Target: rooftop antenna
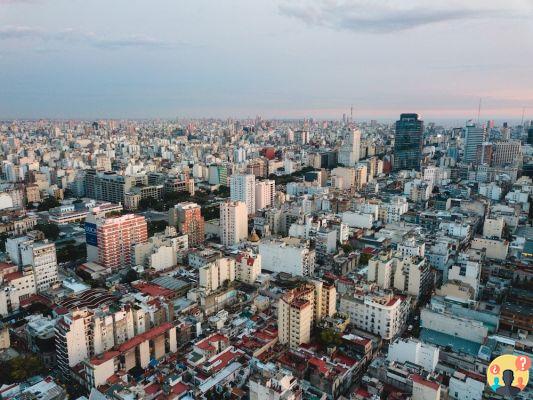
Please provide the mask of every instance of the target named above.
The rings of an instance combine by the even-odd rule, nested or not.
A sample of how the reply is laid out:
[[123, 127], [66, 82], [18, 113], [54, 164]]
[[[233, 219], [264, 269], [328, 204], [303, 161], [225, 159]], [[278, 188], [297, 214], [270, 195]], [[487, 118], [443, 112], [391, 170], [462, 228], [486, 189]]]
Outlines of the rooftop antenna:
[[480, 117], [482, 102], [482, 98], [480, 98], [479, 101], [478, 109], [477, 120], [478, 125], [480, 121]]

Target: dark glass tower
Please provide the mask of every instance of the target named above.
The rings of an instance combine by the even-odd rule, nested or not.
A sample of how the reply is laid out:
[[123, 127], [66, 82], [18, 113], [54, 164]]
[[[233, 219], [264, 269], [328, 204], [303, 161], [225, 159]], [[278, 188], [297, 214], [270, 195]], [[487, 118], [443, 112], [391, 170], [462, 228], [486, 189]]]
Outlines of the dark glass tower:
[[401, 114], [400, 119], [396, 123], [395, 137], [394, 154], [394, 170], [413, 170], [411, 169], [419, 170], [422, 152], [424, 127], [423, 121], [418, 119], [419, 118], [418, 114]]

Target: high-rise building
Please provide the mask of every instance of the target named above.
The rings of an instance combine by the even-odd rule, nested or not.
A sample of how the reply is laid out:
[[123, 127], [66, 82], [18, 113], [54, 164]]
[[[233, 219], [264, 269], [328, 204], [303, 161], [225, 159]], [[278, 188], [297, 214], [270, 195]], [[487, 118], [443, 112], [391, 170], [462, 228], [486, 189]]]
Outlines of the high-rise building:
[[465, 141], [463, 159], [464, 163], [475, 163], [477, 159], [478, 150], [478, 146], [481, 146], [485, 140], [486, 136], [486, 132], [485, 128], [477, 125], [471, 121], [469, 121], [466, 126], [464, 131], [465, 133]]
[[49, 243], [48, 241], [40, 242], [35, 242], [31, 240], [20, 245], [21, 258], [23, 266], [31, 265], [35, 278], [35, 285], [37, 292], [43, 291], [49, 288], [58, 281], [58, 273], [55, 243]]
[[293, 348], [297, 348], [300, 344], [309, 342], [312, 329], [314, 325], [324, 318], [333, 316], [336, 312], [336, 290], [334, 285], [320, 281], [313, 280], [297, 288], [288, 291], [278, 300], [278, 334], [280, 343], [287, 344]]
[[274, 272], [284, 272], [300, 276], [312, 276], [314, 272], [316, 253], [314, 249], [310, 248], [309, 241], [302, 239], [291, 237], [286, 237], [282, 239], [262, 240], [259, 244], [259, 252], [262, 258], [262, 268]]
[[250, 251], [239, 253], [236, 258], [236, 280], [249, 284], [253, 284], [261, 272], [261, 256]]
[[522, 149], [521, 142], [516, 140], [510, 141], [504, 141], [493, 143], [492, 163], [491, 165], [495, 167], [500, 167], [512, 165], [515, 166], [521, 162], [522, 158]]
[[220, 236], [222, 245], [231, 246], [237, 244], [247, 238], [248, 234], [248, 214], [246, 204], [241, 201], [227, 201], [220, 204]]
[[533, 125], [531, 125], [528, 129], [528, 133], [527, 144], [532, 145], [533, 147]]
[[209, 184], [214, 185], [227, 185], [228, 168], [224, 165], [210, 165], [209, 168], [208, 172], [209, 180]]
[[345, 137], [344, 142], [342, 146], [339, 151], [338, 162], [346, 166], [355, 166], [360, 158], [361, 137], [361, 133], [358, 129], [354, 129], [349, 131]]
[[220, 257], [212, 262], [208, 263], [199, 269], [199, 286], [205, 290], [208, 293], [215, 291], [225, 283], [223, 282], [231, 282], [235, 280], [235, 276], [236, 264], [234, 259], [226, 257]]
[[246, 204], [248, 216], [255, 214], [255, 176], [250, 174], [242, 175], [244, 174], [238, 174], [236, 175], [232, 175], [230, 179], [230, 196], [232, 201], [241, 201]]
[[387, 289], [393, 288], [407, 294], [417, 297], [427, 294], [432, 287], [432, 280], [433, 276], [430, 268], [424, 257], [416, 256], [410, 256], [404, 254], [384, 251], [369, 260], [367, 276], [368, 281], [377, 283], [380, 288]]
[[255, 189], [255, 209], [260, 210], [271, 206], [274, 204], [275, 192], [275, 181], [271, 180], [260, 181], [256, 182]]
[[88, 261], [94, 261], [105, 267], [116, 269], [124, 267], [129, 267], [131, 265], [132, 245], [140, 243], [146, 243], [148, 235], [147, 228], [147, 223], [144, 217], [139, 215], [130, 214], [117, 217], [113, 217], [107, 218], [102, 215], [89, 215], [86, 220], [85, 224], [87, 251], [87, 257]]
[[394, 170], [420, 170], [420, 165], [423, 143], [424, 125], [423, 120], [420, 120], [418, 114], [401, 114], [400, 119], [396, 123], [394, 154]]
[[404, 297], [396, 296], [391, 293], [385, 293], [369, 292], [367, 293], [355, 293], [352, 295], [345, 295], [341, 297], [339, 312], [349, 314], [352, 324], [356, 327], [381, 336], [384, 340], [390, 340], [398, 336], [402, 331], [407, 319], [409, 308], [409, 302]]
[[180, 233], [188, 235], [189, 246], [194, 247], [204, 242], [205, 238], [205, 221], [201, 214], [201, 208], [198, 204], [191, 202], [183, 202], [176, 205], [169, 210], [169, 225], [173, 226], [177, 226]]

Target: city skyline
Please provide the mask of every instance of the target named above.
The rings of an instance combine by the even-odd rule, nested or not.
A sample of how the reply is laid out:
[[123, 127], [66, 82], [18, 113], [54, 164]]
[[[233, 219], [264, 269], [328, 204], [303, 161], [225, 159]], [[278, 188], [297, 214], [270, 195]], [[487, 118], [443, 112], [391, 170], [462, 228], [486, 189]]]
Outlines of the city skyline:
[[527, 1], [476, 1], [466, 4], [454, 1], [373, 2], [369, 4], [363, 1], [277, 1], [194, 3], [159, 1], [154, 3], [117, 1], [111, 6], [101, 1], [92, 2], [32, 0], [0, 1], [0, 81], [3, 88], [0, 98], [0, 119], [33, 118], [89, 119], [96, 118], [155, 118], [244, 117], [338, 119], [354, 105], [354, 120], [375, 119], [393, 121], [401, 112], [417, 112], [427, 121], [476, 119], [479, 99], [483, 99], [481, 119], [518, 121], [531, 118], [533, 111], [532, 73], [533, 51], [516, 39], [531, 36], [533, 29], [528, 21], [532, 15], [533, 5]]

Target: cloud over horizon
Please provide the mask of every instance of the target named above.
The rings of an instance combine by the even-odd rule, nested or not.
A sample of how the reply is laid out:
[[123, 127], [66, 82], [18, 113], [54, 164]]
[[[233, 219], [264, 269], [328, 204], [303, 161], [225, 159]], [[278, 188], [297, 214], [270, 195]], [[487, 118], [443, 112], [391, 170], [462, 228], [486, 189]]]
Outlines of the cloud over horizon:
[[311, 26], [324, 26], [332, 29], [371, 33], [390, 33], [407, 30], [442, 22], [488, 18], [517, 18], [532, 14], [533, 9], [533, 3], [526, 0], [508, 0], [504, 6], [500, 0], [470, 0], [466, 1], [448, 0], [417, 0], [411, 1], [399, 0], [297, 0], [282, 2], [279, 6], [279, 10], [282, 15], [295, 18]]
[[51, 43], [66, 42], [89, 46], [101, 49], [140, 48], [167, 48], [175, 46], [181, 43], [172, 43], [156, 39], [150, 36], [135, 34], [124, 36], [107, 36], [99, 35], [93, 32], [86, 32], [70, 28], [59, 31], [51, 31], [35, 27], [25, 26], [15, 26], [7, 25], [0, 28], [0, 41], [19, 40], [36, 40], [45, 43]]

